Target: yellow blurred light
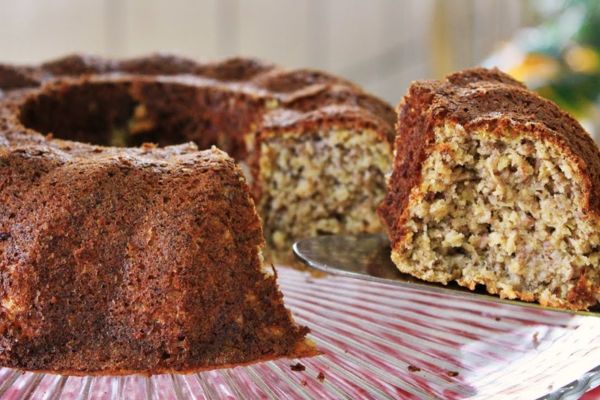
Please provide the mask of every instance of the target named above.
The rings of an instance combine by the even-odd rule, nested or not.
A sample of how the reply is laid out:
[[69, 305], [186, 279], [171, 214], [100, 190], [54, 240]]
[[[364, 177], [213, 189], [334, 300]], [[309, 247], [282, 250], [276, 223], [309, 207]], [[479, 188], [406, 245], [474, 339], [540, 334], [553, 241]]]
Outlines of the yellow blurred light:
[[560, 67], [558, 62], [554, 59], [546, 55], [535, 53], [529, 53], [523, 58], [521, 62], [508, 70], [508, 73], [516, 79], [521, 81], [542, 80], [547, 80], [553, 78], [559, 73]]
[[593, 72], [598, 69], [600, 62], [598, 54], [593, 48], [576, 45], [569, 48], [565, 54], [565, 61], [573, 71], [585, 73]]

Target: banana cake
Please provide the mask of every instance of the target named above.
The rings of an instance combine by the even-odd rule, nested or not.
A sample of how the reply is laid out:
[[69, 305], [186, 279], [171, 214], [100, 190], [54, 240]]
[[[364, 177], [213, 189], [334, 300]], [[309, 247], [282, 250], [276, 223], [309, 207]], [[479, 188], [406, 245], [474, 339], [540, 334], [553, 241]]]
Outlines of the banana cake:
[[500, 71], [477, 68], [456, 73], [441, 81], [422, 81], [413, 83], [399, 106], [394, 160], [386, 197], [378, 211], [388, 232], [392, 245], [392, 259], [400, 271], [428, 281], [446, 283], [453, 281], [472, 289], [481, 284], [490, 292], [506, 298], [538, 302], [544, 305], [572, 309], [585, 309], [597, 303], [600, 297], [600, 154], [596, 144], [574, 119], [553, 103], [529, 91], [520, 83]]

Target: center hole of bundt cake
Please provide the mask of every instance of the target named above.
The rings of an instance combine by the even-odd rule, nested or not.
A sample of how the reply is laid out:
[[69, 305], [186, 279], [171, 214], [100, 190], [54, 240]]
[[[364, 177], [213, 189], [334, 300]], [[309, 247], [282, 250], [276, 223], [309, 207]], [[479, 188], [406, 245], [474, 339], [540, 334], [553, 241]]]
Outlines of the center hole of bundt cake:
[[[25, 126], [46, 135], [50, 134], [55, 138], [63, 139], [104, 146], [133, 147], [150, 142], [163, 146], [183, 143], [195, 139], [188, 133], [192, 113], [181, 113], [182, 108], [166, 100], [158, 115], [149, 116], [145, 104], [133, 95], [132, 86], [129, 82], [87, 82], [81, 84], [54, 86], [27, 100], [22, 106], [20, 115], [21, 121]], [[209, 146], [214, 143], [199, 143], [199, 145]]]

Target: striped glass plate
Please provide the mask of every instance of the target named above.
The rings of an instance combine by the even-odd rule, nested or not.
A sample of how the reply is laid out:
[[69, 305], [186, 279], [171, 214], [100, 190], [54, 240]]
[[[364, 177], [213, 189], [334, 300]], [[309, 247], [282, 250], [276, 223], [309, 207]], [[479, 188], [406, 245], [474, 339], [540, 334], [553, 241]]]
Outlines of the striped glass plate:
[[[600, 318], [561, 313], [452, 295], [333, 276], [315, 277], [305, 272], [279, 267], [280, 282], [286, 301], [298, 321], [312, 328], [312, 337], [324, 355], [300, 360], [283, 359], [249, 366], [185, 375], [102, 377], [65, 377], [48, 374], [25, 373], [9, 369], [0, 369], [0, 398], [5, 399], [129, 399], [144, 398], [167, 399], [244, 399], [265, 398], [316, 399], [362, 398], [475, 399], [575, 399], [600, 383]], [[290, 367], [300, 362], [299, 369]]]

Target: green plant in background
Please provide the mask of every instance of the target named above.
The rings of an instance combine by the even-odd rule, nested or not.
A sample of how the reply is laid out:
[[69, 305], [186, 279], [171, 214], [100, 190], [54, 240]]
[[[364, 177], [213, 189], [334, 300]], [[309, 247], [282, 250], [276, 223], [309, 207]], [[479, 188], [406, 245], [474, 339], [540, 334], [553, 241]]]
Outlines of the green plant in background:
[[600, 1], [571, 0], [563, 2], [562, 6], [550, 11], [544, 8], [545, 1], [537, 3], [543, 13], [551, 14], [550, 18], [537, 28], [525, 31], [520, 37], [521, 47], [525, 54], [521, 61], [507, 71], [515, 77], [526, 82], [543, 96], [553, 100], [579, 118], [585, 118], [593, 106], [597, 104], [600, 96]]

